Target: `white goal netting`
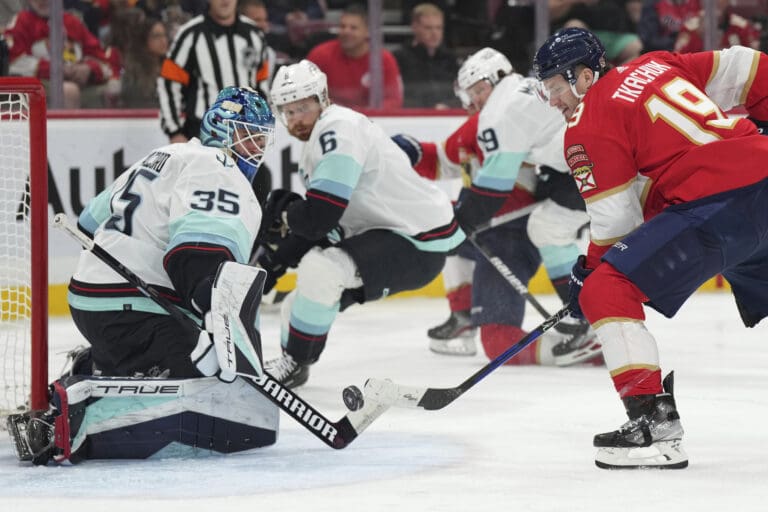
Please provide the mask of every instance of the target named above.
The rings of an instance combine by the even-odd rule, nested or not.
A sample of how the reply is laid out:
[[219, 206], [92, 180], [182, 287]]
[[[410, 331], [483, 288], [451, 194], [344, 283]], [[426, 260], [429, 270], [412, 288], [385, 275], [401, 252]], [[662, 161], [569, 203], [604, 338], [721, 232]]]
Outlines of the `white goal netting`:
[[30, 206], [30, 114], [27, 93], [0, 92], [0, 316], [0, 416], [25, 407], [29, 400], [31, 376], [31, 282], [32, 270]]

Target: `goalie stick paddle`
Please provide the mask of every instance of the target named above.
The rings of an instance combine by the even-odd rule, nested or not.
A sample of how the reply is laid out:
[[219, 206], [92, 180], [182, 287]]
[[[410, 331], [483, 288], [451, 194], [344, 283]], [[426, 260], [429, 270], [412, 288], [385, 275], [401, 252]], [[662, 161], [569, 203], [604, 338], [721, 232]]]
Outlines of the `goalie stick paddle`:
[[[264, 370], [261, 376], [244, 377], [244, 381], [255, 388], [287, 414], [299, 423], [312, 434], [331, 448], [342, 449], [349, 445], [365, 429], [391, 406], [391, 402], [384, 399], [394, 395], [394, 386], [391, 382], [374, 380], [366, 383], [363, 405], [357, 410], [349, 412], [336, 422], [330, 420]], [[71, 224], [66, 215], [59, 213], [54, 218], [54, 226], [63, 230], [72, 236], [85, 248], [134, 286], [143, 294], [153, 300], [178, 322], [188, 325], [192, 325], [199, 330], [203, 329], [196, 322], [185, 314], [180, 308], [163, 297], [153, 286], [148, 284], [103, 248], [76, 227]]]
[[[413, 408], [422, 408], [428, 410], [438, 410], [447, 406], [501, 365], [525, 348], [569, 314], [569, 307], [565, 306], [531, 331], [519, 341], [477, 371], [458, 386], [451, 388], [420, 388], [397, 385], [388, 380], [369, 379], [366, 384], [377, 387], [386, 393], [395, 393], [387, 398], [394, 406]], [[385, 385], [390, 382], [390, 386]]]

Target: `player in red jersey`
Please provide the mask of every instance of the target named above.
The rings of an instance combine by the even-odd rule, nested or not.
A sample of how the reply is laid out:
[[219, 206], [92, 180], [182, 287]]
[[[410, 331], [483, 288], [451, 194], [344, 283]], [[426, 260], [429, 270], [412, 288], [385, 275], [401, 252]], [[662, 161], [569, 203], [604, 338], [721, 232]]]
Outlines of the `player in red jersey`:
[[567, 29], [552, 35], [538, 51], [533, 66], [551, 106], [560, 110], [568, 121], [565, 137], [565, 158], [584, 198], [591, 221], [591, 240], [586, 258], [580, 258], [572, 271], [571, 306], [576, 314], [582, 312], [597, 331], [614, 385], [625, 405], [630, 420], [618, 430], [595, 436], [598, 467], [687, 467], [687, 456], [680, 446], [683, 433], [672, 392], [672, 374], [662, 381], [656, 341], [644, 326], [644, 303], [671, 318], [699, 285], [720, 272], [730, 283], [744, 324], [751, 328], [768, 314], [768, 138], [759, 135], [754, 125], [745, 119], [729, 119], [723, 112], [742, 105], [753, 119], [768, 120], [768, 55], [738, 45], [727, 50], [686, 54], [652, 52], [606, 73], [603, 45], [593, 33], [582, 29]]

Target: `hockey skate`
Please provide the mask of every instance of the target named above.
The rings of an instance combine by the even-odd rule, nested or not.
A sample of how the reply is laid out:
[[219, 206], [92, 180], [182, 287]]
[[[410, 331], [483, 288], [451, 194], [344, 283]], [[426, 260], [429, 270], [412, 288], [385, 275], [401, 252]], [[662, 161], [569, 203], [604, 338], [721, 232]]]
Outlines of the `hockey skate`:
[[5, 421], [17, 456], [20, 461], [31, 462], [35, 465], [45, 465], [53, 456], [55, 451], [54, 422], [56, 411], [52, 409], [46, 412], [36, 411], [9, 415]]
[[545, 336], [561, 338], [552, 349], [555, 366], [568, 366], [585, 363], [599, 366], [604, 364], [601, 346], [594, 331], [586, 320], [578, 320], [569, 316], [555, 326], [554, 331], [547, 332]]
[[595, 462], [598, 467], [605, 469], [681, 469], [688, 466], [688, 458], [681, 445], [683, 433], [673, 394], [673, 371], [663, 381], [664, 392], [657, 395], [643, 395], [628, 397], [623, 400], [630, 420], [615, 431], [599, 434], [594, 437], [594, 446], [598, 448]]
[[283, 385], [289, 389], [299, 387], [307, 382], [309, 375], [309, 365], [303, 365], [298, 363], [286, 352], [280, 357], [270, 360], [265, 363], [265, 370], [273, 377]]
[[443, 323], [428, 330], [427, 333], [430, 338], [430, 350], [438, 354], [464, 356], [474, 356], [477, 352], [476, 344], [474, 338], [476, 331], [475, 327], [471, 324], [471, 315], [469, 311], [452, 311], [448, 319]]

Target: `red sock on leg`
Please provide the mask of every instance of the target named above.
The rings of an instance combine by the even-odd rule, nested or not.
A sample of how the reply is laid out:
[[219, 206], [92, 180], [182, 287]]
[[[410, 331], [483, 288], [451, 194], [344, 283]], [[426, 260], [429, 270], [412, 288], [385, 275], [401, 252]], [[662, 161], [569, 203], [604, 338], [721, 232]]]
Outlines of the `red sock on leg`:
[[[515, 326], [499, 324], [481, 325], [480, 332], [481, 342], [488, 359], [494, 359], [525, 336], [527, 332]], [[506, 365], [527, 365], [538, 364], [537, 352], [539, 340], [537, 340], [503, 364]]]

